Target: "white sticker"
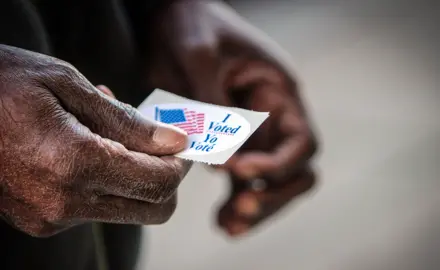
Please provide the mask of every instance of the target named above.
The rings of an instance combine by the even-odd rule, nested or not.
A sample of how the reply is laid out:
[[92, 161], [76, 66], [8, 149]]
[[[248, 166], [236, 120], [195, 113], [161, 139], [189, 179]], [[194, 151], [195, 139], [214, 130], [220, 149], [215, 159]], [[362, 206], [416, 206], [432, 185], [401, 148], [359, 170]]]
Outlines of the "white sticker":
[[268, 117], [268, 113], [255, 112], [237, 108], [224, 107], [191, 100], [169, 93], [157, 88], [138, 108], [144, 116], [152, 120], [176, 126], [185, 131], [188, 135], [189, 144], [185, 150], [175, 156], [191, 160], [213, 164], [222, 164], [227, 161], [260, 125]]

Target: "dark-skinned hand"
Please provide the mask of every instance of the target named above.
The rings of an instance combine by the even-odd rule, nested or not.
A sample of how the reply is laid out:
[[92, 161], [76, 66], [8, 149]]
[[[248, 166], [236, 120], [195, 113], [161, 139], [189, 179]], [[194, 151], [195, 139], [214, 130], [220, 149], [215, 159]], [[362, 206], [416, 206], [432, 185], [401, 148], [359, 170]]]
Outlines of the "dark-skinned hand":
[[220, 1], [177, 1], [154, 19], [155, 30], [151, 34], [153, 53], [148, 60], [150, 64], [147, 71], [148, 85], [165, 89], [200, 101], [227, 106], [235, 106], [257, 111], [270, 112], [270, 117], [256, 132], [239, 152], [230, 159], [222, 168], [229, 171], [232, 189], [230, 196], [220, 210], [218, 216], [219, 225], [232, 236], [244, 233], [270, 216], [299, 195], [308, 190], [314, 185], [315, 179], [310, 162], [317, 145], [313, 132], [300, 96], [296, 80], [289, 59], [289, 55], [267, 36], [252, 26], [225, 4]]
[[48, 236], [77, 224], [94, 221], [129, 224], [159, 224], [169, 219], [176, 206], [175, 193], [182, 178], [186, 175], [190, 164], [180, 159], [170, 156], [184, 149], [186, 145], [186, 135], [168, 126], [151, 123], [142, 117], [137, 110], [108, 96], [110, 92], [105, 89], [101, 92], [74, 68], [67, 63], [54, 58], [16, 48], [0, 45], [0, 216], [16, 228], [35, 236]]

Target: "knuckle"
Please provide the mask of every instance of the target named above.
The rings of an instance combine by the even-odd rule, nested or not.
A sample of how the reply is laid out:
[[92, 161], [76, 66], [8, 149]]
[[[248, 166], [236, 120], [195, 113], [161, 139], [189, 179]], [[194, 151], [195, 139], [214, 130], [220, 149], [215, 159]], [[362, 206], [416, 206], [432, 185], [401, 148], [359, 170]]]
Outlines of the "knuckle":
[[79, 139], [74, 142], [73, 141], [72, 150], [67, 153], [71, 156], [66, 162], [66, 178], [70, 181], [71, 185], [75, 185], [77, 190], [83, 190], [97, 184], [98, 182], [107, 181], [114, 178], [114, 175], [118, 175], [114, 168], [112, 168], [114, 160], [113, 159], [116, 153], [125, 151], [125, 148], [120, 144], [111, 142], [96, 135], [85, 139]]
[[55, 70], [65, 73], [65, 74], [76, 73], [78, 72], [76, 68], [71, 64], [65, 61], [61, 60], [57, 60], [54, 64], [55, 66]]
[[50, 210], [46, 217], [48, 221], [55, 221], [64, 218], [66, 209], [70, 204], [70, 200], [76, 195], [71, 192], [84, 192], [95, 183], [98, 175], [105, 173], [101, 160], [104, 155], [109, 155], [100, 146], [98, 140], [76, 138], [72, 138], [66, 145], [60, 147], [56, 154], [51, 159], [51, 169], [53, 177], [52, 185], [58, 189], [55, 191], [61, 194], [47, 206], [45, 210]]
[[179, 185], [181, 181], [181, 176], [180, 171], [176, 168], [171, 167], [166, 170], [166, 174], [158, 178], [155, 182], [151, 184], [150, 188], [146, 190], [147, 196], [150, 198], [150, 202], [155, 203], [163, 203], [168, 201], [176, 192]]
[[130, 128], [131, 127], [136, 123], [136, 122], [138, 115], [138, 111], [132, 106], [128, 104], [125, 104], [121, 102], [118, 102], [120, 107], [122, 108], [121, 112], [122, 112], [121, 118], [122, 118], [126, 121]]
[[59, 79], [71, 79], [77, 76], [78, 72], [75, 67], [68, 63], [60, 60], [61, 61], [57, 61], [51, 65], [50, 64], [50, 69], [49, 69], [52, 75]]
[[78, 70], [70, 64], [66, 62], [59, 60], [52, 60], [48, 64], [42, 65], [35, 69], [36, 73], [36, 77], [37, 81], [47, 87], [53, 91], [58, 91], [60, 87], [64, 92], [74, 88], [74, 82], [80, 81], [79, 79], [81, 76]]
[[[110, 112], [106, 112], [107, 115], [110, 115], [109, 124], [113, 128], [109, 129], [107, 126], [106, 131], [113, 133], [107, 135], [114, 137], [118, 137], [125, 133], [123, 131], [128, 129], [132, 132], [136, 132], [136, 125], [138, 121], [139, 115], [138, 111], [132, 106], [121, 102], [116, 100], [111, 101], [115, 105], [109, 107]], [[104, 109], [106, 106], [103, 106]]]

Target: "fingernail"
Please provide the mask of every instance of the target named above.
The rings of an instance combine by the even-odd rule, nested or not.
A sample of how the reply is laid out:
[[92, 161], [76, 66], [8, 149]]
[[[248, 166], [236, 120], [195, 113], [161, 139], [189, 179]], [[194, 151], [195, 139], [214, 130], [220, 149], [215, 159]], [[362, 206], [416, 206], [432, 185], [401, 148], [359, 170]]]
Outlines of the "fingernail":
[[107, 95], [114, 98], [115, 97], [113, 93], [107, 86], [103, 85], [97, 85], [96, 88], [97, 88], [102, 92]]
[[175, 150], [176, 151], [181, 151], [185, 149], [187, 145], [187, 134], [182, 130], [174, 126], [170, 125], [162, 124], [161, 122], [157, 128], [153, 136], [153, 140], [157, 145]]
[[250, 194], [242, 194], [236, 199], [235, 206], [235, 210], [242, 216], [249, 217], [253, 217], [258, 215], [260, 211], [260, 205], [257, 199], [254, 195]]

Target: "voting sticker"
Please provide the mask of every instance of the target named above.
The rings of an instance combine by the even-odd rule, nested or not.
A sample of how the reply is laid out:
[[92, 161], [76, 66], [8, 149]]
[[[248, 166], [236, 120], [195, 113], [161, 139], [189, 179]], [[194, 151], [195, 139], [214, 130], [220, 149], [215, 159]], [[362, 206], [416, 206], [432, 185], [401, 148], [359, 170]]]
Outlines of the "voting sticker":
[[145, 117], [155, 121], [175, 126], [186, 132], [189, 142], [187, 148], [183, 151], [175, 156], [191, 160], [213, 164], [222, 164], [228, 160], [260, 125], [268, 117], [268, 113], [255, 112], [237, 108], [233, 108], [214, 105], [191, 100], [160, 90], [155, 90], [138, 108]]

